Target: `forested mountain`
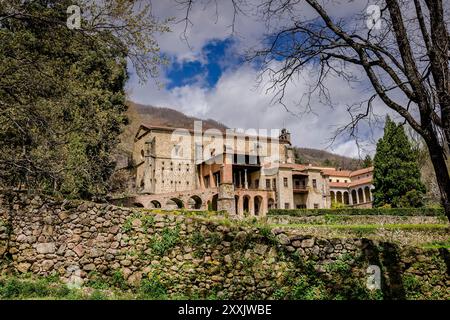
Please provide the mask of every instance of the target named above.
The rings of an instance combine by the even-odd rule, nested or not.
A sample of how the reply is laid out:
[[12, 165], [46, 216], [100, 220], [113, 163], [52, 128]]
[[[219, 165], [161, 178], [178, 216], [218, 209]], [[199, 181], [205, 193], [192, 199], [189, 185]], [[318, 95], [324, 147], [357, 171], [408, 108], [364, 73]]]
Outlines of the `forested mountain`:
[[[126, 126], [121, 136], [121, 150], [125, 152], [131, 152], [133, 144], [134, 135], [141, 124], [157, 126], [162, 126], [193, 129], [194, 121], [202, 120], [203, 129], [216, 128], [220, 130], [225, 130], [227, 126], [212, 119], [208, 119], [204, 120], [199, 118], [191, 117], [173, 109], [157, 107], [149, 105], [143, 105], [128, 101], [127, 103], [128, 107], [127, 114], [130, 124]], [[355, 170], [362, 165], [360, 160], [338, 155], [324, 150], [308, 148], [295, 147], [296, 162], [306, 164], [310, 163], [314, 165], [337, 167], [350, 170]]]

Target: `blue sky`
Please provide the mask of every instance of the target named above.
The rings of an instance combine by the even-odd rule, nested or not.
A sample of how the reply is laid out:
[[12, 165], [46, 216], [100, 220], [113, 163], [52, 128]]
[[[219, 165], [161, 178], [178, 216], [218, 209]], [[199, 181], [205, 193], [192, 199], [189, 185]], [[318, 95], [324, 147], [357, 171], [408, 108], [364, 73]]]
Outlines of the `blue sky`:
[[[308, 90], [318, 72], [313, 69], [303, 71], [287, 86], [285, 102], [290, 112], [274, 100], [274, 92], [268, 91], [269, 80], [266, 75], [261, 74], [257, 64], [250, 64], [244, 61], [244, 53], [249, 49], [261, 43], [265, 36], [265, 22], [257, 19], [250, 15], [237, 17], [234, 33], [230, 28], [233, 13], [228, 1], [218, 2], [220, 16], [215, 15], [215, 6], [196, 6], [191, 11], [192, 24], [187, 31], [188, 42], [182, 40], [184, 32], [184, 23], [175, 23], [172, 27], [172, 32], [160, 36], [157, 40], [163, 53], [169, 58], [169, 64], [161, 70], [161, 75], [159, 79], [163, 86], [158, 86], [153, 80], [143, 84], [138, 81], [130, 66], [131, 77], [128, 86], [131, 100], [143, 104], [172, 108], [189, 115], [205, 119], [212, 118], [232, 128], [251, 129], [278, 129], [285, 127], [291, 131], [293, 143], [298, 146], [323, 149], [354, 157], [363, 156], [366, 152], [373, 153], [376, 141], [382, 132], [381, 128], [370, 128], [364, 124], [359, 128], [360, 145], [365, 146], [361, 151], [352, 137], [341, 135], [330, 145], [335, 129], [349, 122], [350, 116], [347, 111], [348, 106], [362, 100], [370, 92], [364, 83], [351, 87], [345, 85], [341, 79], [329, 79], [328, 84], [333, 103], [333, 108], [324, 107], [317, 95], [310, 102], [313, 112], [305, 113], [305, 101], [302, 97]], [[155, 15], [182, 18], [185, 12], [175, 5], [173, 0], [155, 2], [154, 11]], [[336, 12], [342, 15], [348, 14], [351, 10], [339, 7]], [[384, 117], [387, 108], [378, 106], [380, 116]], [[361, 74], [360, 70], [355, 70], [355, 74]], [[274, 61], [273, 66], [280, 62]], [[358, 9], [354, 4], [352, 9]], [[305, 10], [305, 15], [311, 14]]]
[[202, 59], [190, 61], [179, 61], [176, 56], [170, 58], [171, 62], [165, 71], [165, 75], [168, 81], [166, 88], [170, 90], [176, 87], [179, 87], [200, 82], [202, 86], [209, 88], [213, 88], [221, 76], [227, 69], [239, 66], [244, 61], [241, 57], [237, 55], [230, 49], [233, 43], [233, 37], [222, 40], [218, 39], [214, 39], [208, 42], [201, 48], [200, 53]]

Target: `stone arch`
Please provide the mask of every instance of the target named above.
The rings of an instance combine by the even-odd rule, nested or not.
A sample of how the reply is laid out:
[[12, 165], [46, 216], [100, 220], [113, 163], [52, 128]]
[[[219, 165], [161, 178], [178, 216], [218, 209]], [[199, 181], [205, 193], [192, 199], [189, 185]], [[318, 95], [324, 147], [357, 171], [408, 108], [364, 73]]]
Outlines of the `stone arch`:
[[364, 203], [363, 189], [361, 188], [359, 188], [358, 191], [358, 199], [359, 201], [357, 202], [361, 203]]
[[273, 209], [275, 209], [275, 202], [273, 198], [269, 198], [268, 201], [268, 210]]
[[144, 207], [144, 205], [143, 204], [139, 202], [135, 202], [134, 204], [133, 202], [133, 207]]
[[243, 209], [244, 213], [249, 214], [250, 212], [250, 196], [248, 195], [244, 195], [243, 198]]
[[341, 191], [337, 191], [336, 194], [336, 202], [339, 203], [343, 203], [342, 193]]
[[343, 203], [347, 205], [350, 204], [349, 198], [349, 194], [346, 190], [343, 194]]
[[261, 214], [262, 213], [263, 197], [258, 195], [254, 197], [254, 214], [257, 216]]
[[357, 204], [358, 203], [357, 194], [356, 190], [354, 189], [351, 191], [352, 199], [353, 204]]
[[371, 196], [370, 189], [367, 185], [364, 189], [364, 191], [366, 202], [370, 202], [371, 200]]
[[336, 200], [336, 196], [334, 191], [330, 191], [330, 197], [332, 202], [335, 202]]
[[177, 198], [170, 198], [166, 203], [167, 210], [168, 209], [180, 209], [184, 207], [182, 200], [181, 200]]
[[202, 204], [203, 204], [202, 200], [199, 196], [195, 195], [194, 195], [190, 197], [187, 202], [188, 204], [188, 208], [191, 209], [201, 209]]
[[162, 207], [160, 202], [156, 200], [152, 200], [150, 203], [150, 205], [154, 208], [160, 208]]

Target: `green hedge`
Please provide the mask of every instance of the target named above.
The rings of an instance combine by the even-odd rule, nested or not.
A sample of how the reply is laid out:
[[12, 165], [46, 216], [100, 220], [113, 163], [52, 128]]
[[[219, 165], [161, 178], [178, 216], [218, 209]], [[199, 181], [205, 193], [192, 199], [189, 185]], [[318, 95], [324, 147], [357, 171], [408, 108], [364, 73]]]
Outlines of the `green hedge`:
[[383, 215], [406, 216], [444, 216], [444, 210], [440, 208], [370, 208], [366, 209], [358, 208], [340, 208], [338, 209], [269, 209], [268, 215], [276, 216], [277, 215], [302, 216], [314, 216], [331, 214], [348, 215]]

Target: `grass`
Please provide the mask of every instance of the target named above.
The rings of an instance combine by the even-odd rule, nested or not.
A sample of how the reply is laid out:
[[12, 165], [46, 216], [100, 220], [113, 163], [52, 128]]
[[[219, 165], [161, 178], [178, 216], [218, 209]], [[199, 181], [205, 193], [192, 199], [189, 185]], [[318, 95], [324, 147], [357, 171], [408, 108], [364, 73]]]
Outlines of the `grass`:
[[10, 275], [0, 277], [0, 300], [111, 300], [127, 300], [129, 299], [134, 300], [138, 299], [143, 300], [168, 299], [167, 291], [166, 287], [162, 284], [156, 276], [151, 277], [147, 279], [143, 279], [139, 287], [130, 287], [124, 281], [122, 275], [114, 274], [111, 281], [99, 280], [96, 274], [91, 274], [92, 278], [83, 287], [69, 287], [58, 278], [53, 276], [45, 277], [37, 276], [30, 274], [15, 276]]
[[449, 225], [445, 224], [358, 224], [352, 225], [330, 224], [270, 224], [271, 227], [300, 228], [329, 228], [334, 229], [357, 230], [375, 230], [379, 229], [402, 230], [433, 230], [440, 229], [438, 230], [449, 228]]
[[174, 210], [156, 209], [147, 209], [143, 208], [145, 209], [137, 209], [144, 213], [156, 214], [173, 215], [181, 215], [190, 217], [191, 216], [200, 216], [204, 217], [221, 216], [227, 216], [227, 213], [225, 211], [221, 211], [199, 210], [187, 209], [183, 208]]
[[317, 216], [331, 214], [354, 215], [384, 215], [407, 216], [445, 216], [443, 208], [431, 208], [427, 207], [419, 208], [355, 208], [343, 207], [345, 208], [324, 209], [269, 209], [268, 215], [276, 216], [277, 215], [302, 216]]
[[69, 289], [66, 285], [62, 283], [56, 278], [48, 277], [33, 278], [28, 275], [20, 277], [4, 277], [0, 278], [0, 299], [7, 299], [5, 300], [14, 299], [77, 299], [82, 297], [81, 292], [73, 289]]
[[450, 239], [449, 239], [445, 241], [435, 241], [422, 245], [422, 248], [429, 249], [450, 249]]

